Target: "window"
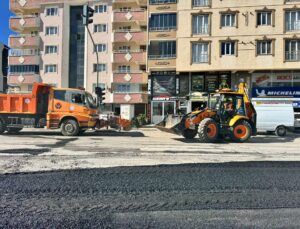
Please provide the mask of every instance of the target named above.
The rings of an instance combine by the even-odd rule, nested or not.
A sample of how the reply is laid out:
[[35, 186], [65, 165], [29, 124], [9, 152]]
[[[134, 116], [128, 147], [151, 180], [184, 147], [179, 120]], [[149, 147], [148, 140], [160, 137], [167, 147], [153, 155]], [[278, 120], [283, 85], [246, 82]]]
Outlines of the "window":
[[106, 64], [97, 64], [99, 65], [95, 64], [93, 66], [93, 71], [96, 72], [97, 72], [98, 69], [98, 72], [105, 72], [106, 70]]
[[272, 23], [272, 12], [257, 12], [257, 26], [262, 26], [271, 25]]
[[130, 46], [119, 46], [118, 48], [119, 52], [130, 52], [131, 48]]
[[236, 51], [235, 50], [235, 43], [237, 42], [221, 42], [221, 55], [235, 55]]
[[119, 84], [121, 85], [117, 85], [117, 92], [130, 92], [130, 85], [128, 84]]
[[57, 65], [52, 65], [54, 64], [50, 65], [45, 65], [45, 73], [56, 73], [57, 71]]
[[118, 66], [118, 72], [121, 73], [130, 73], [131, 71], [131, 67], [130, 66], [122, 65], [123, 66]]
[[86, 101], [85, 96], [84, 94], [76, 92], [72, 92], [71, 95], [71, 102], [77, 104], [81, 105], [85, 105], [86, 102], [84, 101]]
[[150, 5], [153, 4], [166, 4], [173, 3], [177, 3], [177, 0], [150, 0]]
[[51, 46], [53, 45], [49, 46], [46, 46], [45, 49], [45, 53], [48, 54], [57, 53], [58, 51], [58, 47], [56, 46]]
[[12, 73], [39, 73], [39, 65], [10, 65], [9, 68], [9, 72]]
[[209, 32], [209, 15], [194, 15], [192, 18], [192, 27], [193, 35], [206, 34], [210, 33]]
[[96, 5], [95, 8], [95, 13], [103, 13], [107, 12], [107, 5]]
[[94, 32], [106, 32], [107, 30], [107, 25], [105, 24], [97, 24], [95, 25], [94, 26]]
[[210, 6], [210, 1], [212, 0], [192, 0], [192, 3], [193, 7], [209, 6]]
[[120, 10], [118, 11], [123, 12], [127, 12], [131, 11], [131, 7], [122, 7], [118, 9]]
[[177, 17], [176, 13], [166, 13], [164, 14], [155, 14], [151, 15], [150, 22], [150, 31], [166, 31], [174, 29], [178, 28], [177, 27]]
[[95, 47], [94, 52], [106, 52], [106, 44], [96, 44]]
[[46, 27], [46, 35], [54, 35], [58, 33], [58, 27], [50, 26], [51, 27]]
[[300, 11], [287, 11], [285, 14], [285, 23], [286, 31], [295, 31], [300, 30]]
[[234, 14], [221, 14], [221, 27], [234, 27], [236, 24], [236, 19], [235, 21], [236, 15]]
[[58, 8], [46, 8], [46, 16], [54, 16], [58, 15]]
[[67, 101], [66, 94], [66, 90], [54, 90], [54, 99], [55, 99], [63, 101]]
[[272, 53], [272, 41], [257, 41], [256, 48], [257, 46], [257, 55], [271, 55]]
[[299, 61], [300, 59], [300, 40], [286, 40], [285, 43], [285, 60], [288, 61]]
[[209, 59], [209, 44], [207, 43], [193, 43], [192, 46], [192, 63], [208, 63]]

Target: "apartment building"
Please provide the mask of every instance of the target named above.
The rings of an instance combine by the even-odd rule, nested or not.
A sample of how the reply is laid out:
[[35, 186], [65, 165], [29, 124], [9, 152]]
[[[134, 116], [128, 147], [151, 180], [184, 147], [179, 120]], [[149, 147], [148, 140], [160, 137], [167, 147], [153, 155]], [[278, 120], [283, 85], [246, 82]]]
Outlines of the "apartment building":
[[5, 45], [1, 43], [0, 44], [0, 93], [2, 92], [6, 92], [7, 88], [7, 77], [8, 59], [8, 52], [9, 48]]
[[177, 108], [186, 108], [185, 100], [182, 96], [191, 93], [213, 91], [221, 87], [229, 86], [235, 88], [241, 79], [247, 82], [251, 87], [250, 95], [254, 97], [269, 95], [276, 96], [290, 96], [294, 103], [295, 109], [299, 109], [300, 85], [299, 56], [300, 32], [300, 2], [296, 0], [266, 0], [248, 1], [244, 0], [236, 1], [224, 0], [220, 1], [204, 0], [149, 0], [149, 39], [150, 47], [153, 47], [153, 54], [149, 52], [148, 69], [152, 87], [151, 87], [152, 121], [155, 122], [167, 114], [176, 112]]
[[[147, 0], [105, 0], [101, 1], [73, 0], [10, 0], [10, 10], [16, 15], [10, 18], [10, 28], [18, 34], [9, 36], [9, 41], [11, 48], [9, 59], [9, 70], [8, 82], [11, 87], [19, 91], [30, 91], [34, 82], [43, 82], [59, 87], [69, 87], [73, 88], [82, 87], [93, 93], [97, 83], [97, 70], [99, 74], [99, 86], [106, 90], [105, 109], [113, 112], [120, 113], [122, 107], [127, 118], [131, 118], [140, 113], [145, 113], [148, 99], [147, 90], [146, 59]], [[92, 23], [89, 28], [96, 45], [94, 46], [83, 24], [82, 11], [84, 4], [88, 4], [95, 10]], [[99, 63], [97, 64], [96, 51], [99, 57]]]

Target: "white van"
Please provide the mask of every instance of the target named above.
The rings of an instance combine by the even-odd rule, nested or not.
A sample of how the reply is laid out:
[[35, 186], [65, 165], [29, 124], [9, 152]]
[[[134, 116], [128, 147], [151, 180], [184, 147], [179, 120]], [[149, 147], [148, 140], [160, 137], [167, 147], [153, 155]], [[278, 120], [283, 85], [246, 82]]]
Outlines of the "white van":
[[268, 102], [254, 101], [253, 104], [256, 110], [257, 114], [257, 129], [259, 133], [259, 131], [274, 132], [278, 136], [284, 136], [286, 135], [287, 129], [293, 129], [295, 120], [294, 116], [294, 112], [292, 103], [276, 103]]

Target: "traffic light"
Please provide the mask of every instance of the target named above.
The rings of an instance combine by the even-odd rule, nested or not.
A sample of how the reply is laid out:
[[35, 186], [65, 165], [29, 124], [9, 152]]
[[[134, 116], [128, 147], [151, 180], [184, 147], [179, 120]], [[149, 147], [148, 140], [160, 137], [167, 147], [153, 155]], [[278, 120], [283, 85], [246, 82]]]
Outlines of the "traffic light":
[[83, 19], [83, 25], [87, 26], [88, 24], [93, 23], [93, 19], [92, 18], [94, 14], [94, 9], [93, 9], [87, 5], [84, 5], [83, 8], [83, 15], [82, 13]]
[[95, 93], [99, 99], [101, 105], [102, 103], [103, 105], [103, 101], [105, 100], [105, 93], [106, 95], [105, 89], [104, 89], [100, 87], [96, 87], [95, 89]]

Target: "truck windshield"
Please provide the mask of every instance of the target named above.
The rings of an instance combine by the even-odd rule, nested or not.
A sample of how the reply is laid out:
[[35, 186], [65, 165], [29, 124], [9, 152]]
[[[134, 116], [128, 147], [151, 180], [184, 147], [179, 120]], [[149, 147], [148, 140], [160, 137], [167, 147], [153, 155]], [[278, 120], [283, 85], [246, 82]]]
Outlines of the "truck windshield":
[[89, 108], [96, 109], [97, 108], [97, 104], [92, 95], [88, 93], [86, 93], [86, 97]]

